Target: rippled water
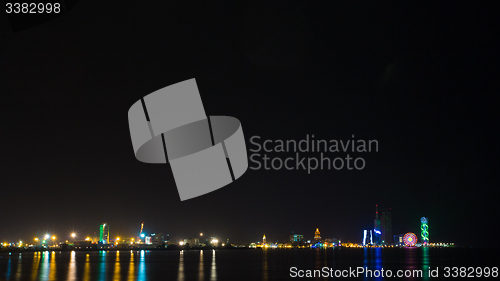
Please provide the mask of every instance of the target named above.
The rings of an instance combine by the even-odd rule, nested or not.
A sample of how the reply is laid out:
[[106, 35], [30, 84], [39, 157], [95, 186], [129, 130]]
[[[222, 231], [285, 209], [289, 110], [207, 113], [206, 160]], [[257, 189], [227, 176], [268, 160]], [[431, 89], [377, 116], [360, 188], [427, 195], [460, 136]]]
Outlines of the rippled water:
[[[439, 268], [440, 277], [444, 279], [443, 272], [444, 267], [471, 267], [500, 266], [496, 249], [469, 249], [465, 248], [443, 249], [404, 248], [400, 249], [345, 249], [298, 249], [246, 250], [200, 250], [178, 251], [79, 251], [65, 252], [57, 251], [10, 253], [0, 253], [0, 280], [266, 280], [289, 279], [291, 275], [291, 267], [296, 267], [295, 271], [302, 270], [321, 270], [325, 268], [335, 270], [345, 270], [360, 267], [376, 270], [420, 270], [424, 273], [422, 278], [404, 278], [404, 280], [439, 280], [428, 276], [429, 267], [432, 269]], [[359, 276], [359, 280], [382, 280], [385, 278], [370, 278]], [[325, 280], [334, 278], [318, 277]], [[489, 280], [498, 280], [496, 277]]]

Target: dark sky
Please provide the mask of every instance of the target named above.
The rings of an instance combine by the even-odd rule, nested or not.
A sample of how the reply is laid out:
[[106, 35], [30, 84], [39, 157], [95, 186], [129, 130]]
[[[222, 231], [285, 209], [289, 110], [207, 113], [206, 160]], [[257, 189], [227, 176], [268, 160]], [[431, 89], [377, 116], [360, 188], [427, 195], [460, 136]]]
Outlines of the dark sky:
[[[220, 4], [130, 3], [122, 1], [106, 1], [97, 5], [82, 0], [74, 9], [53, 21], [18, 32], [12, 32], [6, 18], [1, 18], [2, 34], [0, 44], [1, 188], [0, 241], [32, 240], [38, 231], [54, 233], [62, 238], [76, 230], [80, 237], [98, 230], [99, 223], [108, 222], [113, 236], [136, 236], [143, 221], [147, 232], [164, 232], [179, 238], [196, 236], [199, 232], [243, 242], [258, 241], [265, 232], [269, 241], [284, 240], [292, 230], [313, 238], [315, 227], [319, 228], [323, 237], [335, 237], [345, 241], [361, 242], [362, 230], [372, 228], [376, 205], [392, 208], [394, 234], [419, 231], [419, 217], [428, 216], [431, 242], [454, 242], [459, 245], [484, 246], [498, 230], [498, 110], [493, 100], [497, 91], [498, 46], [493, 43], [499, 33], [493, 20], [497, 12], [485, 2], [395, 3], [385, 2], [343, 5], [327, 2], [251, 5], [242, 3]], [[248, 147], [250, 137], [257, 135], [265, 139], [304, 139], [307, 134], [323, 139], [375, 139], [379, 141], [379, 152], [357, 155], [366, 158], [366, 167], [360, 171], [344, 170], [302, 171], [249, 170], [236, 182], [206, 195], [180, 202], [170, 165], [143, 164], [135, 159], [129, 134], [127, 112], [133, 103], [153, 91], [190, 78], [196, 78], [207, 115], [232, 115], [241, 121]], [[284, 157], [279, 153], [269, 153], [270, 157]]]

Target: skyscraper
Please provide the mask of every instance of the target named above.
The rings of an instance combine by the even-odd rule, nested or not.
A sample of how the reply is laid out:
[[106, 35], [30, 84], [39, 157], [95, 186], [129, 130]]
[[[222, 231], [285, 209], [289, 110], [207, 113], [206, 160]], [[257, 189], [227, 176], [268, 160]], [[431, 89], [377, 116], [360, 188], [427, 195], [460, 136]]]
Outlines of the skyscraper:
[[387, 209], [382, 209], [380, 215], [380, 224], [381, 236], [382, 244], [392, 244], [394, 243], [393, 239], [392, 230], [392, 219], [391, 208]]
[[99, 239], [99, 243], [102, 244], [109, 244], [109, 226], [107, 223], [103, 223], [105, 224], [100, 225], [99, 234], [100, 232]]
[[363, 236], [362, 245], [364, 246], [369, 245], [373, 245], [373, 232], [370, 228], [370, 230], [364, 230], [363, 232]]
[[380, 227], [381, 223], [379, 217], [378, 209], [378, 205], [376, 205], [376, 214], [374, 222], [374, 236], [373, 243], [376, 245], [380, 245], [382, 240], [381, 239], [382, 232], [381, 231]]

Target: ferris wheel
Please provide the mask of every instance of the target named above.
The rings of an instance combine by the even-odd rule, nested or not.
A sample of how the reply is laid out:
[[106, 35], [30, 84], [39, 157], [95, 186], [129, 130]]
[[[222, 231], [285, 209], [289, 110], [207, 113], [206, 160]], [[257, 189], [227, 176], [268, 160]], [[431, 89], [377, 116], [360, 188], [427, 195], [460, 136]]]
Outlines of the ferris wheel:
[[406, 233], [403, 238], [404, 244], [409, 247], [412, 247], [416, 245], [417, 241], [417, 237], [414, 233], [410, 232], [408, 233]]

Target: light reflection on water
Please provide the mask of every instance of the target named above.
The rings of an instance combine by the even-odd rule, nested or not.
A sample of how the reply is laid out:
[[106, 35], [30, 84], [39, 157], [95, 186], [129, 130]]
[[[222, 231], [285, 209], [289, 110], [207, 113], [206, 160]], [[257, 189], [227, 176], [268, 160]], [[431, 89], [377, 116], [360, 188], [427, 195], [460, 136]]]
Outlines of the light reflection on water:
[[185, 280], [184, 269], [184, 252], [182, 249], [179, 253], [179, 262], [177, 278], [178, 281], [183, 281]]
[[69, 266], [68, 275], [66, 280], [76, 280], [76, 266], [75, 255], [75, 251], [72, 251], [71, 254], [70, 262]]
[[128, 276], [128, 280], [131, 281], [135, 280], [135, 268], [134, 257], [134, 253], [131, 249], [131, 253], [129, 267]]
[[115, 265], [114, 270], [113, 281], [119, 281], [121, 279], [120, 272], [120, 251], [116, 251]]
[[263, 252], [263, 259], [262, 276], [262, 280], [267, 281], [268, 279], [268, 271], [267, 254], [267, 249], [264, 249]]
[[90, 279], [90, 259], [89, 254], [86, 254], [85, 267], [84, 272], [84, 276], [83, 280], [85, 281], [89, 281]]
[[35, 252], [34, 255], [32, 266], [32, 271], [31, 280], [34, 281], [36, 280], [37, 276], [37, 270], [38, 272], [40, 262], [41, 254], [40, 252]]
[[140, 252], [140, 258], [138, 274], [137, 279], [138, 281], [142, 281], [146, 280], [146, 273], [145, 256], [145, 252], [146, 251], [142, 250]]
[[100, 256], [98, 280], [100, 281], [104, 281], [105, 279], [107, 266], [106, 261], [106, 251], [99, 251], [99, 256]]
[[430, 280], [429, 271], [430, 265], [429, 248], [425, 247], [423, 247], [422, 250], [422, 266], [423, 276], [423, 280]]
[[200, 250], [200, 258], [198, 270], [199, 273], [198, 278], [199, 281], [203, 281], [204, 279], [204, 275], [203, 258], [203, 250]]
[[40, 263], [39, 272], [40, 270], [39, 280], [48, 280], [49, 268], [49, 258], [50, 252], [43, 252], [41, 253], [42, 257]]
[[363, 256], [363, 267], [365, 271], [369, 270], [373, 271], [370, 274], [366, 273], [367, 274], [363, 274], [363, 280], [383, 280], [384, 278], [380, 275], [379, 274], [376, 278], [375, 270], [380, 271], [383, 267], [382, 260], [383, 262], [382, 255], [382, 248], [364, 248], [363, 251], [364, 251]]
[[213, 281], [217, 280], [216, 265], [215, 259], [215, 255], [216, 251], [214, 250], [212, 250], [212, 258], [211, 271], [210, 280]]
[[[366, 249], [296, 250], [243, 250], [239, 251], [211, 250], [163, 251], [115, 251], [77, 252], [52, 251], [13, 253], [0, 253], [0, 280], [85, 280], [127, 280], [131, 281], [152, 279], [167, 280], [202, 280], [271, 280], [289, 278], [290, 267], [296, 266], [302, 269], [320, 269], [325, 266], [342, 270], [350, 268], [363, 267], [372, 270], [390, 269], [394, 275], [397, 270], [422, 270], [423, 279], [429, 280], [428, 269], [456, 264], [457, 260], [466, 260], [470, 255], [470, 250], [446, 250], [423, 248], [409, 248], [389, 250], [378, 248], [364, 248]], [[474, 262], [486, 266], [499, 259], [497, 255], [489, 256], [494, 258], [477, 259], [482, 255], [476, 255]], [[363, 274], [363, 280], [380, 280], [385, 278], [379, 277], [366, 278]], [[420, 280], [421, 278], [406, 278], [404, 280]]]

